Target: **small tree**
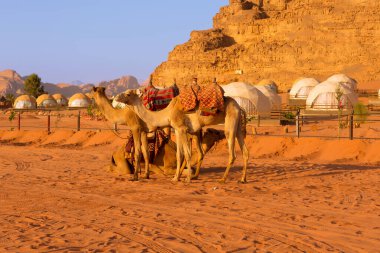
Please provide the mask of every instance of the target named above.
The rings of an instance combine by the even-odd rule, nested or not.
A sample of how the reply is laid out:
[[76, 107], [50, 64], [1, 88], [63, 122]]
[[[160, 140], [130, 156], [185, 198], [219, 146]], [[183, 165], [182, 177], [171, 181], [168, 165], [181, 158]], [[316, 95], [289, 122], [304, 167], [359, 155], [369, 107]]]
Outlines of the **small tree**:
[[13, 104], [15, 100], [15, 96], [13, 94], [9, 93], [5, 95], [5, 99], [9, 104]]
[[26, 78], [25, 82], [24, 89], [26, 93], [35, 97], [37, 97], [46, 92], [44, 92], [44, 88], [41, 84], [41, 79], [38, 75], [33, 73], [34, 74], [32, 74]]

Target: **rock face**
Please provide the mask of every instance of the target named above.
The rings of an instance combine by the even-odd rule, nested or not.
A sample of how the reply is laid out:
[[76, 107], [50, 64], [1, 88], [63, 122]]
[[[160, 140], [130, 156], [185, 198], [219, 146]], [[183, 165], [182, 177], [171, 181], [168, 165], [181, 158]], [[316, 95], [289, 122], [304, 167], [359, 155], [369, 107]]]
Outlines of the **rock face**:
[[[16, 71], [12, 70], [5, 70], [0, 72], [0, 97], [5, 95], [9, 93], [16, 95], [24, 94], [24, 80]], [[77, 93], [87, 93], [91, 91], [93, 84], [87, 84], [75, 85], [64, 83], [55, 84], [49, 83], [42, 83], [46, 92], [50, 94], [54, 94], [58, 93], [63, 95], [69, 97]], [[139, 87], [138, 81], [135, 77], [131, 76], [124, 76], [120, 78], [110, 81], [103, 81], [96, 85], [102, 86], [107, 88], [106, 91], [110, 97], [122, 92], [127, 89], [131, 89]]]
[[230, 0], [229, 5], [221, 8], [219, 13], [214, 16], [212, 29], [203, 31], [193, 31], [190, 35], [190, 40], [184, 44], [176, 46], [169, 55], [168, 60], [157, 67], [153, 75], [153, 83], [158, 84], [172, 83], [173, 78], [177, 78], [177, 84], [182, 85], [189, 82], [193, 76], [197, 76], [200, 83], [209, 83], [215, 76], [219, 83], [228, 83], [234, 81], [243, 81], [255, 83], [265, 78], [275, 80], [282, 90], [288, 89], [294, 80], [302, 76], [311, 76], [323, 80], [334, 73], [344, 73], [358, 80], [360, 84], [380, 81], [380, 39], [380, 16], [378, 12], [380, 5], [380, 1], [368, 0], [263, 0]]
[[7, 94], [22, 94], [23, 92], [23, 86], [24, 86], [22, 78], [16, 71], [12, 70], [5, 70], [0, 72], [0, 96], [4, 96]]
[[102, 86], [107, 88], [105, 93], [109, 96], [113, 96], [122, 92], [123, 92], [128, 89], [134, 89], [139, 87], [139, 84], [136, 78], [132, 76], [121, 76], [123, 77], [110, 81], [103, 81], [98, 84], [98, 86]]

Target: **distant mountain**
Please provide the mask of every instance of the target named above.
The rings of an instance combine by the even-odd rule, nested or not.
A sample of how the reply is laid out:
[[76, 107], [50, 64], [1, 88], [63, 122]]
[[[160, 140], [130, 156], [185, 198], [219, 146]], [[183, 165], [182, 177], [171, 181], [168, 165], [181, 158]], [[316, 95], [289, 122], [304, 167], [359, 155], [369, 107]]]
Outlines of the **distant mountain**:
[[[24, 79], [27, 77], [21, 77], [16, 71], [12, 70], [5, 70], [0, 72], [0, 96], [4, 96], [9, 93], [13, 94], [17, 96], [23, 94], [24, 94]], [[78, 84], [66, 83], [60, 83], [56, 84], [50, 83], [42, 83], [44, 89], [47, 93], [52, 94], [59, 93], [65, 96], [69, 97], [76, 93], [86, 93], [91, 92], [91, 88], [95, 86], [92, 84], [85, 84], [79, 81], [74, 81]], [[128, 89], [138, 88], [139, 86], [138, 82], [136, 78], [132, 76], [124, 76], [115, 80], [107, 81], [102, 81], [96, 85], [99, 86], [106, 87], [106, 91], [107, 95], [111, 97]]]
[[84, 84], [82, 81], [78, 80], [73, 80], [75, 81], [70, 82], [70, 84], [75, 85], [80, 85]]
[[112, 96], [117, 94], [123, 92], [128, 89], [135, 89], [139, 87], [139, 84], [137, 80], [134, 76], [128, 76], [123, 76], [120, 78], [114, 80], [108, 81], [103, 81], [99, 83], [98, 82], [98, 86], [106, 87], [106, 93], [108, 96]]

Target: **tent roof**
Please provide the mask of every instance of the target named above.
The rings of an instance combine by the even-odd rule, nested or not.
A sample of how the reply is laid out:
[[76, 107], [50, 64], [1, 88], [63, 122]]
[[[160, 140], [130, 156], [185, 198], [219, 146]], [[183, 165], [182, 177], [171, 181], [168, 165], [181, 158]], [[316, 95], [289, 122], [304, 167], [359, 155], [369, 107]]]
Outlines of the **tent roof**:
[[350, 89], [354, 89], [353, 90], [357, 89], [357, 81], [351, 78], [344, 74], [335, 74], [328, 78], [326, 81], [328, 81], [336, 83], [340, 83]]
[[43, 94], [39, 96], [36, 101], [38, 106], [39, 105], [44, 101], [47, 100], [50, 100], [56, 102], [55, 100], [51, 95], [47, 94]]
[[224, 96], [235, 97], [240, 97], [245, 98], [249, 100], [254, 104], [256, 108], [258, 113], [269, 113], [271, 110], [271, 104], [268, 97], [267, 97], [258, 89], [256, 87], [244, 82], [235, 82], [233, 83], [229, 83], [231, 84], [221, 86], [225, 92]]
[[307, 107], [311, 107], [316, 98], [321, 94], [326, 93], [336, 93], [337, 86], [341, 88], [340, 89], [343, 93], [343, 95], [347, 97], [353, 106], [354, 105], [358, 102], [358, 98], [356, 93], [352, 90], [343, 85], [338, 84], [330, 81], [324, 81], [313, 88], [310, 92], [308, 96], [306, 102]]
[[271, 104], [272, 108], [280, 109], [282, 101], [281, 97], [275, 92], [267, 86], [265, 85], [266, 86], [258, 85], [253, 86], [258, 89], [260, 91], [267, 97], [268, 97]]
[[319, 84], [319, 81], [313, 78], [298, 78], [294, 83], [291, 89], [289, 94], [292, 96], [296, 96], [299, 91], [302, 87], [314, 87]]
[[79, 99], [86, 100], [90, 103], [90, 101], [88, 97], [82, 93], [78, 93], [74, 94], [74, 95], [70, 97], [69, 102], [70, 103], [75, 100]]
[[22, 101], [27, 101], [36, 102], [36, 100], [33, 96], [27, 95], [22, 95], [18, 97], [17, 97], [15, 101], [15, 102]]
[[59, 99], [66, 99], [67, 101], [67, 99], [64, 95], [57, 93], [51, 96], [56, 100]]

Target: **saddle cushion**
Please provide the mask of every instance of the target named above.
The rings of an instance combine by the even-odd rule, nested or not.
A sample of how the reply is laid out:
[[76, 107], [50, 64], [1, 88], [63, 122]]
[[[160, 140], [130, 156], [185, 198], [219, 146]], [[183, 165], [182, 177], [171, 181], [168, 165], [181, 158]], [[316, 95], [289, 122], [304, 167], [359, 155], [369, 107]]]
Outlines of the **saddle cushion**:
[[167, 107], [171, 100], [179, 94], [179, 91], [176, 85], [174, 85], [168, 88], [162, 89], [158, 89], [151, 85], [148, 85], [143, 91], [142, 89], [143, 94], [142, 99], [143, 103], [146, 107], [148, 109], [152, 111], [156, 111], [161, 110]]
[[[160, 150], [163, 145], [169, 141], [169, 136], [162, 130], [157, 130], [155, 133], [153, 138], [149, 138], [148, 141], [148, 149], [149, 153], [150, 163], [153, 163], [155, 158], [157, 154]], [[132, 165], [134, 161], [134, 150], [135, 152], [133, 136], [131, 131], [128, 131], [128, 134], [125, 146], [125, 158], [127, 158]]]
[[224, 91], [220, 86], [216, 84], [212, 84], [207, 86], [201, 87], [197, 85], [186, 86], [181, 89], [179, 96], [180, 101], [184, 111], [188, 112], [196, 109], [197, 105], [199, 105], [199, 110], [201, 111], [201, 115], [205, 116], [214, 115], [218, 112], [224, 111]]
[[187, 112], [195, 109], [197, 105], [197, 95], [199, 91], [200, 87], [198, 86], [190, 85], [192, 86], [184, 86], [180, 91], [179, 98], [184, 111]]

